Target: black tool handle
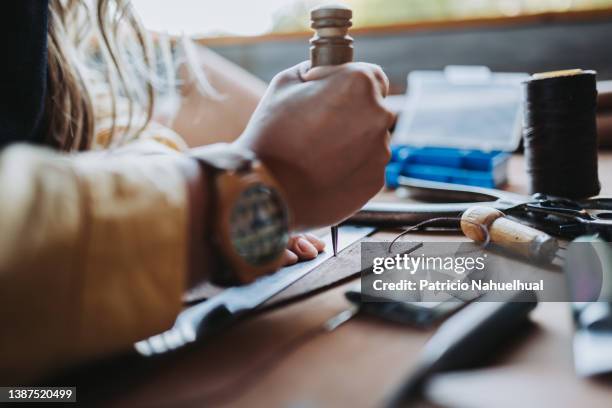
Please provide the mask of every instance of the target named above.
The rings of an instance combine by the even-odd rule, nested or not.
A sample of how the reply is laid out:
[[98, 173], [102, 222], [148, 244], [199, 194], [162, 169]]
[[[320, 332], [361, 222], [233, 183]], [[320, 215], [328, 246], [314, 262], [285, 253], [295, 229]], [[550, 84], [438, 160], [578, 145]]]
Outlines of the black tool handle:
[[505, 302], [488, 302], [484, 299], [469, 305], [442, 324], [438, 330], [427, 343], [416, 368], [402, 385], [396, 390], [388, 401], [385, 407], [392, 408], [403, 407], [413, 403], [420, 398], [423, 386], [432, 375], [439, 372], [469, 368], [490, 358], [493, 354], [497, 353], [502, 345], [507, 344], [507, 340], [514, 337], [518, 328], [526, 322], [529, 312], [537, 306], [537, 295], [532, 291], [521, 291], [512, 293]]

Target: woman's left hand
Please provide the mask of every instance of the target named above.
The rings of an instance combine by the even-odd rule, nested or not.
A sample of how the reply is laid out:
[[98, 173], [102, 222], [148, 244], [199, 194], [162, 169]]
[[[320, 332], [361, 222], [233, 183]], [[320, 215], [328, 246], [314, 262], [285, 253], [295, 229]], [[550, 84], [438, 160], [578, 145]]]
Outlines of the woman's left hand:
[[325, 244], [317, 237], [311, 234], [299, 234], [291, 237], [284, 255], [283, 262], [283, 266], [287, 266], [292, 265], [300, 261], [304, 261], [313, 259], [317, 257], [317, 255], [325, 249]]

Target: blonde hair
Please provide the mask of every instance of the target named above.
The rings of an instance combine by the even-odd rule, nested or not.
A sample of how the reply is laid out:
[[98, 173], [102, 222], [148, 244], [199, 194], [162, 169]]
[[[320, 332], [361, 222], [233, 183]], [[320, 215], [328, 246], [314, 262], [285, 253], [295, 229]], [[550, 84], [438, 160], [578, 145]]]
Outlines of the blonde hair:
[[[48, 86], [45, 107], [47, 129], [45, 143], [63, 151], [90, 149], [95, 132], [96, 118], [93, 84], [106, 87], [109, 98], [110, 133], [107, 138], [107, 144], [118, 138], [128, 138], [141, 132], [151, 121], [155, 95], [154, 89], [156, 62], [151, 41], [137, 17], [129, 0], [49, 0], [48, 56]], [[116, 126], [120, 108], [122, 117], [127, 117], [127, 124]]]

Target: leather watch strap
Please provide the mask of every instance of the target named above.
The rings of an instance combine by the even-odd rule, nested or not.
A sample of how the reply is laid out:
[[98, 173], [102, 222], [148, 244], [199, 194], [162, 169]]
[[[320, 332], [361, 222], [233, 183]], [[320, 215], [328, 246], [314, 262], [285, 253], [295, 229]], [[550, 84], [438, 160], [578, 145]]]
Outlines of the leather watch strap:
[[247, 149], [243, 149], [235, 145], [224, 143], [219, 143], [203, 147], [190, 150], [190, 155], [203, 164], [217, 171], [239, 170], [248, 170], [256, 160], [255, 154]]
[[214, 221], [216, 217], [216, 203], [218, 199], [215, 179], [217, 174], [224, 171], [248, 171], [255, 160], [255, 154], [245, 149], [241, 149], [233, 145], [224, 143], [219, 143], [190, 150], [190, 156], [197, 160], [202, 167], [205, 179], [206, 199], [207, 204], [204, 209], [205, 213], [203, 230], [205, 234], [202, 238], [204, 242], [203, 249], [210, 273], [209, 279], [214, 283], [227, 285], [236, 283], [230, 267], [219, 254], [218, 245], [214, 238]]

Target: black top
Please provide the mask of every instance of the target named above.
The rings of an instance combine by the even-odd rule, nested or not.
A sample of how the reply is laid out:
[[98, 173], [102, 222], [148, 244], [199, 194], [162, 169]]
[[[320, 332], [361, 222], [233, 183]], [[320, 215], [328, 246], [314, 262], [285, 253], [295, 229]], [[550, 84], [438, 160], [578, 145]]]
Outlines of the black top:
[[2, 9], [0, 15], [0, 149], [11, 143], [21, 141], [40, 143], [42, 139], [43, 120], [47, 73], [47, 48], [48, 0], [2, 0]]

